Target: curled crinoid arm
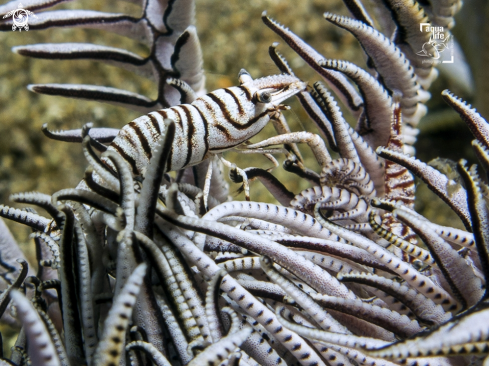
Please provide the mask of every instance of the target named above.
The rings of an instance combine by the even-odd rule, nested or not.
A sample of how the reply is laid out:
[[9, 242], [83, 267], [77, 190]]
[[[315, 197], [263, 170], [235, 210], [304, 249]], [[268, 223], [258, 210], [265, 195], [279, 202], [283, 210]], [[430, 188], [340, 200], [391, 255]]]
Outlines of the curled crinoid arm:
[[489, 147], [484, 146], [479, 140], [473, 140], [472, 143], [472, 147], [473, 147], [477, 157], [483, 168], [486, 173], [486, 176], [489, 176]]
[[425, 182], [431, 190], [435, 193], [451, 207], [460, 218], [468, 230], [471, 227], [470, 216], [467, 205], [467, 192], [461, 185], [455, 185], [455, 182], [447, 178], [444, 174], [415, 158], [406, 155], [380, 146], [377, 150], [377, 154], [382, 157], [405, 167]]
[[244, 170], [238, 167], [233, 163], [231, 163], [222, 157], [220, 159], [223, 164], [227, 167], [231, 169], [230, 174], [230, 178], [235, 182], [242, 182], [243, 184], [243, 189], [245, 196], [246, 201], [251, 201], [250, 194], [249, 181], [247, 176]]
[[326, 185], [332, 187], [344, 188], [360, 196], [375, 197], [376, 193], [373, 182], [371, 181], [370, 177], [360, 163], [356, 163], [349, 159], [335, 159], [324, 167], [320, 175], [321, 179], [320, 181], [321, 185]]
[[365, 213], [367, 208], [366, 205], [363, 210], [361, 201], [364, 201], [364, 199], [344, 188], [332, 187], [326, 185], [309, 188], [296, 195], [290, 203], [290, 206], [298, 210], [310, 213], [312, 213], [315, 205], [320, 202], [321, 207], [337, 211], [346, 211], [357, 208], [361, 211], [357, 212], [359, 216]]
[[60, 264], [59, 244], [47, 234], [39, 232], [35, 232], [30, 235], [31, 236], [29, 237], [42, 239], [42, 240], [49, 249], [51, 252], [53, 256], [53, 260], [51, 263], [51, 269], [55, 269], [59, 268]]
[[319, 61], [325, 58], [291, 31], [274, 20], [267, 16], [266, 12], [262, 12], [262, 19], [265, 24], [276, 33], [316, 71], [323, 77], [330, 87], [338, 96], [345, 105], [349, 108], [353, 115], [358, 117], [362, 110], [363, 104], [362, 99], [351, 83], [347, 80], [345, 76], [338, 72], [324, 69], [318, 65]]
[[383, 146], [387, 143], [389, 136], [389, 122], [392, 115], [392, 99], [382, 84], [371, 75], [356, 65], [346, 61], [338, 60], [324, 60], [318, 64], [325, 68], [335, 70], [343, 73], [354, 81], [358, 86], [364, 101], [364, 112], [360, 117], [356, 129], [369, 144], [374, 149], [379, 146]]
[[91, 137], [88, 135], [83, 138], [82, 146], [84, 155], [87, 160], [93, 168], [93, 169], [101, 179], [107, 187], [117, 194], [121, 193], [120, 192], [120, 183], [116, 176], [114, 169], [110, 168], [105, 164], [101, 161], [100, 157], [96, 154], [92, 147], [91, 142]]
[[489, 127], [488, 123], [477, 111], [464, 101], [460, 98], [456, 96], [447, 89], [442, 92], [442, 96], [445, 101], [459, 114], [462, 119], [467, 125], [477, 140], [481, 143], [487, 148], [489, 148]]
[[191, 87], [191, 86], [184, 81], [180, 79], [168, 78], [166, 81], [168, 85], [170, 85], [179, 91], [179, 92], [181, 96], [180, 98], [181, 104], [189, 104], [193, 102], [197, 97], [196, 93], [195, 92]]
[[318, 202], [321, 208], [325, 210], [334, 211], [329, 218], [331, 220], [354, 220], [355, 222], [362, 221], [366, 221], [367, 218], [368, 204], [366, 200], [352, 193], [345, 189], [339, 189], [340, 194], [337, 199], [329, 201], [329, 199], [322, 200]]
[[121, 215], [121, 209], [119, 205], [110, 200], [103, 197], [96, 193], [90, 191], [79, 189], [64, 189], [57, 192], [51, 197], [51, 202], [55, 205], [62, 201], [74, 201], [82, 203], [88, 205], [104, 212], [119, 216]]
[[376, 233], [378, 235], [386, 240], [391, 244], [399, 248], [411, 256], [421, 261], [427, 265], [431, 265], [435, 264], [435, 261], [431, 255], [430, 252], [401, 238], [400, 237], [385, 229], [375, 221], [375, 215], [376, 215], [374, 211], [370, 211], [369, 216], [369, 222], [370, 226]]
[[[156, 1], [152, 0], [144, 3], [141, 18], [136, 18], [125, 14], [109, 13], [85, 10], [60, 10], [39, 12], [28, 22], [31, 30], [59, 27], [80, 27], [111, 31], [146, 44], [150, 49], [149, 55], [145, 57], [117, 48], [85, 43], [72, 43], [29, 45], [14, 48], [14, 51], [24, 56], [49, 59], [77, 59], [99, 61], [126, 69], [156, 82], [158, 86], [158, 96], [154, 101], [142, 95], [120, 89], [91, 85], [63, 84], [41, 84], [29, 86], [29, 90], [40, 93], [100, 101], [132, 108], [146, 113], [155, 109], [166, 108], [180, 103], [182, 99], [177, 89], [166, 82], [167, 77], [177, 78], [188, 84], [195, 93], [200, 94], [204, 92], [204, 78], [202, 68], [202, 55], [198, 38], [195, 29], [192, 25], [194, 7], [193, 2], [183, 0], [162, 6]], [[25, 9], [45, 9], [56, 5], [56, 1], [47, 2], [42, 0], [30, 2]], [[9, 19], [1, 23], [0, 30], [10, 30], [13, 21]], [[0, 7], [0, 14], [11, 8], [10, 3]]]
[[[300, 234], [320, 238], [334, 240], [339, 240], [338, 236], [332, 235], [329, 231], [324, 229], [313, 217], [297, 210], [272, 204], [253, 202], [228, 202], [220, 205], [209, 211], [203, 218], [204, 220], [217, 221], [224, 217], [236, 215], [263, 220], [271, 223], [285, 226], [287, 230], [292, 230]], [[198, 246], [199, 244], [198, 240], [195, 239]]]

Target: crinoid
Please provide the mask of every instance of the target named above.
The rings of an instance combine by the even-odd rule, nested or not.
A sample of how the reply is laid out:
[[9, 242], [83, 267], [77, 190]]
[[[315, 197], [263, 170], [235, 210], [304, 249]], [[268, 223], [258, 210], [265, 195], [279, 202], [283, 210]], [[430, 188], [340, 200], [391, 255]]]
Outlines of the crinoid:
[[[459, 182], [410, 156], [414, 151], [418, 120], [427, 112], [428, 88], [438, 73], [432, 64], [422, 62], [417, 53], [431, 41], [419, 29], [419, 22], [443, 27], [447, 36], [460, 2], [385, 1], [377, 7], [378, 18], [375, 24], [359, 1], [344, 1], [353, 18], [325, 13], [325, 20], [354, 35], [366, 53], [368, 72], [348, 61], [327, 59], [292, 32], [263, 12], [262, 21], [279, 36], [330, 86], [317, 82], [306, 90], [274, 43], [268, 52], [283, 75], [254, 79], [245, 71], [239, 72], [240, 86], [220, 89], [205, 95], [200, 46], [193, 23], [193, 2], [181, 0], [169, 2], [143, 1], [141, 17], [81, 10], [47, 11], [61, 1], [31, 0], [25, 8], [38, 14], [30, 25], [30, 32], [48, 27], [88, 27], [115, 32], [148, 44], [150, 51], [146, 59], [121, 49], [85, 44], [39, 44], [15, 48], [16, 53], [37, 58], [100, 60], [141, 74], [159, 85], [155, 99], [121, 90], [83, 85], [37, 84], [30, 87], [34, 92], [114, 103], [149, 113], [119, 129], [95, 128], [90, 123], [78, 130], [52, 131], [45, 126], [42, 131], [53, 139], [80, 143], [88, 164], [83, 181], [75, 188], [62, 189], [51, 195], [34, 192], [11, 194], [12, 201], [44, 208], [50, 219], [32, 210], [0, 206], [0, 216], [28, 225], [32, 229], [39, 269], [36, 275], [2, 221], [0, 230], [1, 278], [0, 313], [3, 321], [20, 327], [11, 356], [0, 354], [0, 364], [71, 365], [302, 365], [313, 366], [386, 365], [435, 366], [481, 364], [481, 355], [489, 353], [489, 341], [486, 281], [489, 277], [487, 185], [463, 160], [458, 164]], [[272, 154], [285, 154], [283, 169], [310, 187], [294, 194], [286, 181], [259, 167], [238, 167], [229, 162], [231, 178], [253, 192], [252, 180], [259, 180], [280, 204], [233, 200], [215, 155], [230, 147], [240, 148], [240, 154], [259, 153], [278, 163]], [[436, 225], [414, 211], [414, 181], [410, 171], [424, 181], [461, 219], [467, 231]], [[442, 96], [461, 116], [475, 136], [473, 146], [484, 170], [489, 173], [489, 133], [487, 123], [475, 110], [447, 91]], [[278, 104], [294, 93], [323, 136], [306, 131], [291, 132]], [[266, 115], [279, 134], [252, 144], [239, 134]], [[207, 127], [203, 145], [195, 145], [197, 118], [192, 113], [202, 113], [201, 125]], [[330, 88], [357, 122], [355, 129], [349, 126]], [[306, 143], [312, 152], [312, 159], [303, 158], [297, 145]], [[255, 110], [253, 115], [244, 110], [244, 98]], [[0, 13], [8, 13], [15, 4], [0, 6]], [[9, 30], [12, 26], [6, 19], [0, 29]], [[193, 161], [193, 151], [206, 152]], [[171, 167], [185, 168], [170, 176]], [[224, 137], [235, 144], [221, 145]], [[214, 116], [205, 115], [204, 103]], [[209, 154], [209, 146], [222, 146]]]

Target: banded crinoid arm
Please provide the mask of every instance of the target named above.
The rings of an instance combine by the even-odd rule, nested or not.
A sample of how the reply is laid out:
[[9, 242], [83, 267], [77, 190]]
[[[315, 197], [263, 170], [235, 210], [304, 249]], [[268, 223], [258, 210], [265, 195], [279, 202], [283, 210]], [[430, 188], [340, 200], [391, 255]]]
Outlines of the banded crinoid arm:
[[[14, 52], [25, 56], [37, 58], [71, 60], [88, 60], [99, 61], [129, 70], [157, 83], [158, 93], [156, 100], [152, 100], [145, 96], [120, 89], [91, 85], [65, 84], [40, 84], [28, 86], [30, 90], [40, 93], [100, 101], [135, 109], [146, 113], [157, 108], [165, 108], [181, 103], [181, 99], [178, 84], [170, 81], [171, 77], [179, 79], [198, 95], [205, 93], [204, 84], [205, 80], [202, 67], [202, 53], [195, 28], [192, 24], [194, 20], [194, 2], [190, 0], [181, 0], [162, 5], [152, 0], [142, 3], [142, 15], [138, 18], [126, 14], [84, 10], [70, 10], [38, 11], [50, 8], [62, 1], [54, 1], [34, 0], [25, 5], [25, 10], [35, 10], [37, 17], [29, 19], [30, 30], [66, 27], [74, 27], [96, 29], [113, 32], [145, 44], [150, 50], [146, 58], [123, 49], [86, 43], [70, 43], [29, 45], [14, 48]], [[0, 7], [0, 14], [4, 14], [17, 6], [16, 2], [12, 1]], [[6, 31], [11, 30], [13, 20], [9, 19], [1, 23], [0, 30]]]
[[302, 58], [317, 72], [321, 75], [328, 84], [335, 92], [341, 100], [350, 110], [353, 115], [358, 117], [362, 111], [363, 102], [359, 94], [345, 76], [335, 71], [325, 70], [317, 63], [325, 58], [290, 30], [274, 20], [267, 16], [266, 12], [262, 12], [262, 19], [265, 24], [276, 33]]
[[11, 299], [10, 295], [12, 291], [19, 289], [23, 283], [27, 275], [28, 269], [28, 265], [26, 261], [22, 259], [17, 259], [17, 262], [21, 264], [21, 268], [22, 268], [19, 272], [17, 276], [9, 286], [1, 293], [0, 298], [0, 317], [2, 317], [9, 304]]
[[396, 151], [391, 150], [383, 147], [379, 147], [376, 152], [382, 157], [405, 167], [425, 182], [431, 190], [450, 206], [455, 213], [460, 217], [466, 228], [470, 229], [470, 216], [467, 204], [467, 192], [462, 186], [457, 184], [442, 173], [417, 159]]
[[417, 80], [424, 90], [428, 90], [431, 84], [438, 75], [438, 71], [432, 63], [423, 62], [424, 58], [417, 54], [430, 40], [431, 32], [420, 32], [420, 23], [430, 24], [430, 20], [424, 8], [424, 3], [413, 0], [388, 0], [382, 3], [388, 10], [389, 14], [387, 21], [393, 21], [397, 28], [395, 41], [398, 46], [405, 55], [413, 67], [417, 76]]
[[352, 79], [357, 85], [364, 101], [364, 111], [359, 120], [356, 129], [369, 144], [373, 148], [385, 145], [389, 137], [389, 123], [392, 112], [392, 98], [382, 84], [371, 75], [356, 65], [346, 61], [338, 60], [324, 60], [319, 63], [324, 68], [334, 70], [341, 72]]
[[277, 318], [284, 326], [296, 332], [306, 338], [340, 345], [352, 348], [372, 348], [386, 345], [388, 342], [378, 339], [367, 337], [363, 337], [347, 334], [334, 333], [312, 328], [302, 326], [291, 322], [285, 319], [281, 314], [284, 309], [284, 305], [276, 307]]
[[475, 274], [463, 257], [446, 242], [441, 238], [421, 220], [400, 209], [392, 211], [394, 216], [411, 227], [421, 238], [429, 249], [439, 268], [448, 282], [452, 291], [462, 304], [464, 308], [471, 307], [480, 301], [483, 294], [483, 287], [480, 279]]
[[[327, 240], [301, 235], [294, 235], [264, 230], [258, 230], [251, 233], [262, 236], [296, 250], [317, 252], [329, 254], [352, 261], [356, 263], [385, 271], [389, 271], [387, 267], [382, 264], [366, 251], [348, 244], [343, 243], [339, 240]], [[314, 262], [321, 266], [323, 265], [320, 263]]]
[[416, 80], [416, 76], [412, 67], [398, 47], [381, 33], [360, 21], [328, 13], [323, 14], [327, 20], [340, 27], [345, 29], [353, 34], [359, 41], [366, 54], [371, 58], [375, 69], [382, 77], [385, 87], [392, 91], [397, 91], [402, 94], [401, 103], [405, 116], [405, 122], [414, 128], [417, 124], [419, 120], [426, 112], [426, 107], [418, 103], [424, 102], [429, 98], [429, 94], [422, 90]]
[[483, 144], [487, 148], [489, 148], [489, 127], [488, 123], [477, 111], [464, 101], [460, 98], [456, 96], [447, 89], [442, 92], [442, 96], [445, 101], [459, 114], [462, 119], [467, 125], [472, 133], [479, 142]]
[[326, 185], [332, 187], [344, 188], [345, 189], [360, 196], [365, 196], [372, 198], [377, 195], [373, 183], [370, 178], [370, 177], [360, 163], [356, 163], [349, 159], [335, 159], [324, 167], [321, 173], [320, 178], [321, 185]]
[[416, 245], [404, 240], [390, 231], [385, 229], [374, 220], [376, 215], [374, 211], [370, 211], [369, 216], [369, 222], [370, 226], [375, 232], [378, 235], [389, 242], [391, 244], [399, 248], [411, 256], [421, 261], [427, 265], [431, 265], [435, 264], [435, 262], [429, 251], [426, 250]]
[[348, 131], [349, 126], [344, 117], [337, 103], [333, 97], [320, 81], [313, 84], [312, 96], [330, 123], [332, 127], [336, 146], [339, 153], [342, 158], [349, 159], [357, 163], [360, 162], [359, 158]]
[[175, 134], [166, 171], [179, 170], [188, 166], [195, 165], [212, 156], [233, 148], [252, 138], [266, 126], [272, 115], [279, 111], [281, 102], [304, 89], [307, 85], [291, 75], [276, 75], [253, 80], [247, 72], [243, 70], [239, 74], [240, 86], [216, 90], [197, 99], [191, 104], [185, 104], [170, 108], [156, 111], [140, 117], [123, 127], [108, 149], [115, 151], [123, 157], [130, 165], [134, 174], [138, 175], [142, 173], [152, 157], [154, 149], [160, 135], [166, 131], [166, 120], [173, 120], [175, 124]]
[[118, 364], [124, 350], [125, 338], [125, 332], [130, 320], [134, 305], [135, 305], [143, 280], [147, 268], [147, 264], [139, 264], [129, 277], [120, 292], [118, 296], [114, 299], [114, 303], [105, 320], [104, 325], [103, 333], [100, 340], [93, 357], [93, 364]]
[[489, 218], [489, 214], [487, 208], [486, 201], [481, 188], [481, 182], [474, 167], [467, 169], [465, 160], [461, 160], [458, 165], [458, 169], [467, 188], [468, 205], [471, 216], [473, 235], [481, 267], [486, 283], [486, 287], [484, 292], [483, 299], [487, 299], [489, 293], [487, 281], [489, 280], [489, 240], [488, 236]]
[[171, 366], [171, 364], [164, 355], [159, 352], [152, 344], [144, 341], [133, 341], [129, 343], [125, 346], [126, 353], [133, 349], [138, 349], [143, 350], [150, 355], [152, 359], [156, 366]]
[[268, 257], [262, 257], [260, 260], [261, 267], [270, 279], [273, 282], [279, 285], [287, 294], [289, 296], [302, 307], [321, 328], [327, 330], [334, 332], [346, 334], [352, 334], [346, 327], [342, 325], [333, 317], [320, 306], [308, 295], [288, 279], [280, 274], [273, 266], [272, 260]]
[[426, 11], [430, 16], [433, 25], [446, 27], [446, 28], [450, 29], [454, 26], [455, 22], [454, 16], [458, 13], [462, 5], [462, 1], [460, 0], [451, 1], [441, 0], [432, 1], [429, 5], [423, 5]]
[[57, 354], [55, 347], [45, 325], [41, 319], [38, 313], [27, 298], [20, 292], [16, 290], [10, 294], [17, 308], [17, 313], [21, 321], [24, 325], [25, 333], [29, 343], [29, 347], [28, 351], [31, 359], [36, 362], [36, 365], [43, 366], [62, 366]]
[[[236, 215], [263, 220], [270, 223], [282, 225], [286, 227], [287, 231], [292, 230], [300, 234], [315, 237], [332, 240], [339, 240], [338, 236], [332, 235], [329, 231], [324, 229], [312, 216], [303, 213], [297, 210], [272, 204], [253, 202], [227, 202], [215, 207], [202, 217], [205, 220], [214, 221], [218, 221], [227, 216], [232, 216]], [[200, 234], [195, 236], [194, 241], [196, 245], [202, 248], [205, 240], [205, 236]]]
[[[190, 342], [195, 341], [203, 343], [204, 339], [195, 318], [191, 312], [188, 300], [184, 295], [179, 282], [178, 282], [166, 257], [152, 240], [140, 233], [136, 232], [136, 239], [141, 246], [147, 253], [158, 277], [165, 286], [168, 299], [168, 305], [172, 306], [173, 312], [179, 323], [186, 338]], [[185, 360], [189, 356], [181, 355], [180, 357]], [[170, 244], [164, 243], [165, 247]]]
[[[249, 233], [245, 231], [239, 230], [217, 222], [213, 222], [205, 219], [199, 219], [182, 216], [178, 216], [178, 218], [172, 220], [185, 228], [221, 238], [252, 251], [263, 255], [267, 255], [274, 258], [277, 263], [308, 283], [310, 286], [323, 293], [329, 293], [344, 297], [354, 298], [356, 296], [352, 292], [345, 287], [340, 285], [337, 280], [320, 267], [308, 261], [294, 251], [272, 241]], [[169, 217], [167, 213], [159, 212], [164, 215], [165, 219]]]
[[487, 328], [487, 324], [489, 315], [489, 310], [486, 305], [480, 307], [456, 317], [439, 327], [433, 329], [411, 339], [399, 342], [386, 347], [368, 351], [368, 353], [374, 357], [379, 357], [396, 360], [403, 359], [407, 357], [414, 358], [429, 356], [440, 355], [452, 356], [459, 355], [489, 353], [489, 336]]
[[319, 203], [323, 209], [333, 210], [330, 220], [353, 220], [356, 222], [367, 222], [369, 205], [367, 199], [349, 191], [347, 187], [352, 186], [356, 189], [356, 183], [353, 178], [349, 183], [346, 178], [346, 188], [339, 188], [335, 186], [331, 187], [327, 186], [316, 186], [305, 190], [295, 196], [289, 205], [294, 209], [312, 214], [314, 210], [314, 206]]
[[[221, 284], [221, 289], [245, 311], [248, 315], [252, 317], [258, 322], [279, 342], [303, 365], [312, 365], [316, 362], [319, 366], [325, 364], [314, 350], [303, 340], [294, 333], [280, 326], [274, 314], [240, 285], [235, 279], [229, 276], [225, 276]], [[189, 239], [182, 235], [180, 231], [175, 228], [169, 227], [164, 232], [182, 252], [186, 257], [190, 263], [194, 264], [204, 275], [211, 277], [221, 269], [209, 257], [198, 249]], [[161, 208], [158, 214], [170, 222], [176, 223], [186, 226], [178, 220], [184, 218]]]
[[[351, 273], [347, 274], [341, 273], [336, 277], [342, 282], [352, 282], [374, 287], [393, 297], [409, 308], [415, 315], [420, 322], [431, 324], [441, 324], [447, 321], [452, 317], [451, 314], [444, 311], [441, 305], [436, 305], [433, 301], [422, 294], [406, 285], [381, 276], [369, 273]], [[385, 299], [385, 297], [379, 297]]]
[[217, 362], [221, 362], [225, 360], [236, 348], [240, 347], [243, 342], [249, 337], [252, 332], [252, 327], [247, 326], [234, 333], [229, 334], [217, 342], [213, 344], [207, 348], [190, 362], [188, 366], [212, 365]]
[[[311, 294], [312, 298], [324, 308], [339, 311], [343, 313], [351, 315], [377, 325], [392, 332], [398, 337], [405, 338], [412, 336], [423, 330], [416, 320], [409, 319], [406, 315], [402, 315], [393, 310], [367, 303], [359, 299], [344, 299], [332, 296], [317, 294]], [[373, 332], [369, 334], [373, 337]]]
[[322, 226], [352, 243], [352, 244], [365, 250], [372, 254], [405, 281], [413, 288], [434, 301], [436, 304], [440, 304], [448, 311], [453, 311], [457, 309], [459, 305], [448, 292], [438, 285], [433, 282], [430, 278], [419, 272], [409, 264], [403, 261], [374, 242], [365, 237], [348, 230], [329, 222], [323, 218], [320, 214], [318, 205], [316, 206], [315, 213], [316, 218]]

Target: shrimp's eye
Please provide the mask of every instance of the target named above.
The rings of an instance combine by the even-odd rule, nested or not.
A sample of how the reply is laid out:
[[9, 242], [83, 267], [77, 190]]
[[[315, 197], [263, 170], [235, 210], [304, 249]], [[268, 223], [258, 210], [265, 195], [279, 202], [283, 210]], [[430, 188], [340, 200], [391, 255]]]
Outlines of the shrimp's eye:
[[257, 91], [254, 96], [254, 98], [256, 102], [265, 103], [270, 103], [272, 99], [270, 92], [266, 91]]

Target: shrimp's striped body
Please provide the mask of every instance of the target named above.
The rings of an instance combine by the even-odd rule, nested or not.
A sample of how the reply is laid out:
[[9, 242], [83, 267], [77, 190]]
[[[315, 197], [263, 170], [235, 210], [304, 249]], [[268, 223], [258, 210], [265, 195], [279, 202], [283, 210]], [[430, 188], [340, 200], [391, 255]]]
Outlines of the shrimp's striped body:
[[291, 75], [275, 75], [253, 80], [247, 72], [242, 70], [239, 76], [240, 86], [216, 90], [198, 98], [194, 102], [152, 112], [136, 119], [124, 126], [109, 147], [121, 155], [130, 165], [135, 175], [141, 174], [149, 163], [154, 148], [160, 136], [166, 129], [165, 119], [172, 119], [175, 123], [175, 134], [166, 171], [178, 170], [197, 164], [213, 155], [230, 149], [239, 145], [253, 137], [263, 129], [270, 119], [271, 115], [277, 111], [281, 102], [306, 88], [306, 83]]

